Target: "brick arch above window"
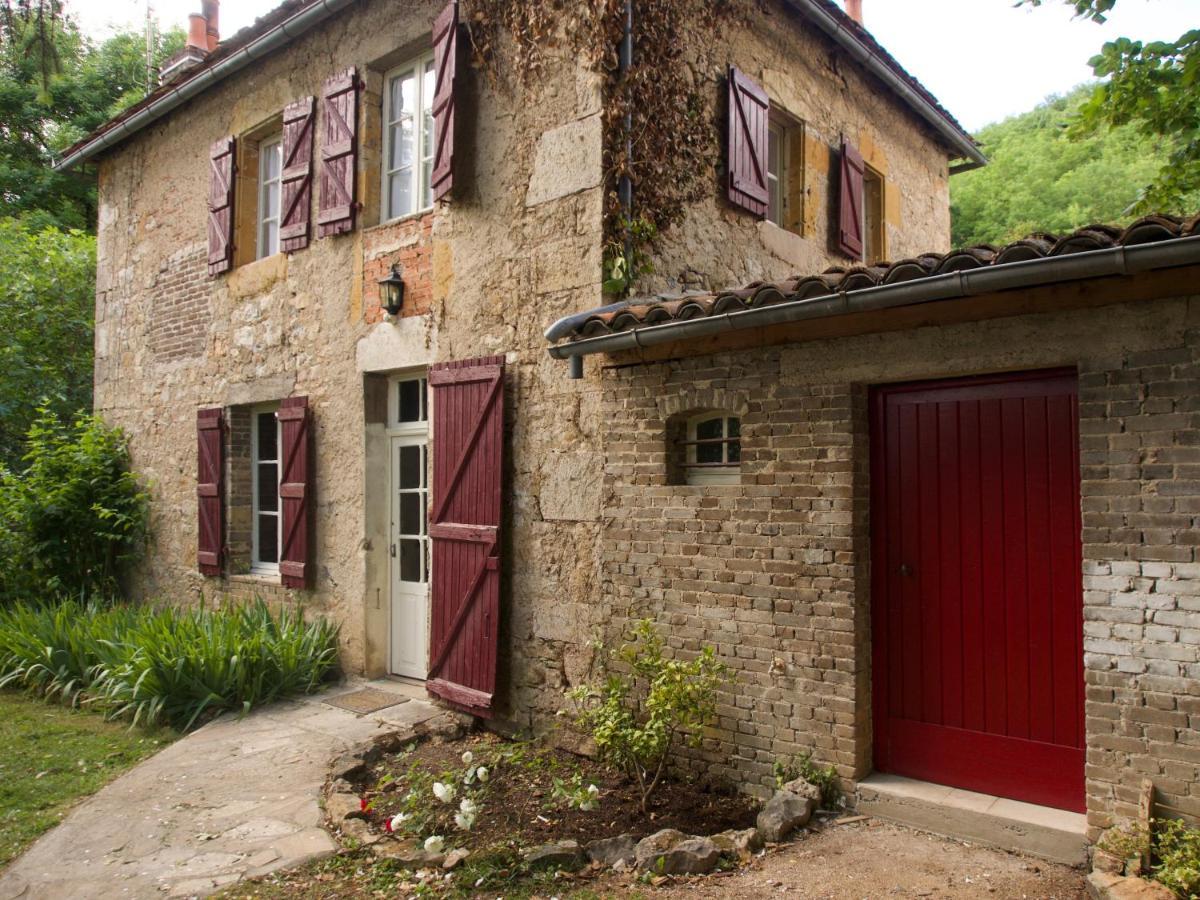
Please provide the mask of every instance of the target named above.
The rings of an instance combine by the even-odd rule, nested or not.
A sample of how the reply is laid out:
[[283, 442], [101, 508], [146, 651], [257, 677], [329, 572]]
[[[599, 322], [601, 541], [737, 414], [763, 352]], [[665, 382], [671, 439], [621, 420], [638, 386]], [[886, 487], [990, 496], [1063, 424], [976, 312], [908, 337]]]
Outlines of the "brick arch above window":
[[687, 418], [706, 411], [719, 411], [741, 418], [747, 413], [748, 402], [745, 396], [737, 392], [731, 392], [716, 388], [703, 388], [686, 390], [657, 400], [657, 405], [664, 420], [672, 420], [681, 417]]

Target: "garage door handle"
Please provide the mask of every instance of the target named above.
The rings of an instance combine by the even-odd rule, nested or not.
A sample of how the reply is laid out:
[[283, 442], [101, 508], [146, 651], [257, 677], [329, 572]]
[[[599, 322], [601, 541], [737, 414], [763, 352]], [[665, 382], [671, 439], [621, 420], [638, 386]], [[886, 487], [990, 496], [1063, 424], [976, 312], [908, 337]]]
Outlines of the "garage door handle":
[[905, 563], [899, 566], [899, 573], [901, 576], [908, 577], [913, 574], [911, 567]]

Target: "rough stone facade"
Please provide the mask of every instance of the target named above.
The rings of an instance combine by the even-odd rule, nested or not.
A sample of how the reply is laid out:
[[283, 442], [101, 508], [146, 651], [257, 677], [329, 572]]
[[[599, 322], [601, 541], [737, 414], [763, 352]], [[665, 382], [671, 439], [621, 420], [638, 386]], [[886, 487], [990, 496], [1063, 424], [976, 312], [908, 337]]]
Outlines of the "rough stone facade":
[[[122, 143], [100, 159], [96, 363], [96, 409], [130, 434], [133, 461], [151, 488], [153, 547], [132, 588], [137, 595], [180, 602], [242, 600], [256, 596], [330, 615], [342, 623], [342, 663], [351, 672], [382, 675], [388, 666], [388, 446], [383, 415], [388, 374], [486, 354], [506, 354], [506, 505], [498, 713], [509, 725], [539, 727], [560, 707], [562, 690], [593, 671], [593, 639], [612, 634], [605, 621], [631, 600], [661, 602], [693, 642], [718, 633], [739, 636], [721, 649], [746, 669], [746, 691], [723, 707], [724, 743], [761, 783], [768, 750], [816, 741], [821, 752], [856, 772], [868, 757], [854, 727], [861, 672], [853, 662], [856, 573], [863, 564], [850, 506], [859, 499], [852, 430], [839, 423], [862, 402], [855, 391], [804, 388], [785, 399], [764, 371], [721, 389], [751, 405], [762, 444], [757, 485], [722, 492], [693, 491], [679, 508], [673, 490], [621, 484], [621, 465], [652, 474], [655, 449], [644, 438], [625, 449], [607, 433], [614, 390], [625, 390], [623, 377], [589, 366], [588, 378], [575, 382], [546, 353], [541, 331], [549, 321], [602, 303], [602, 78], [566, 52], [549, 57], [543, 76], [526, 86], [468, 71], [459, 100], [454, 199], [416, 216], [380, 224], [381, 96], [385, 71], [428, 50], [430, 27], [441, 3], [363, 0]], [[807, 195], [803, 234], [786, 234], [727, 207], [720, 185], [665, 237], [655, 264], [667, 282], [691, 265], [716, 285], [841, 262], [829, 252], [828, 158], [839, 133], [856, 134], [866, 157], [888, 176], [888, 240], [895, 254], [944, 248], [949, 236], [945, 152], [919, 122], [779, 5], [752, 26], [739, 27], [727, 48], [696, 60], [719, 105], [725, 64], [734, 61], [763, 82], [804, 125]], [[358, 225], [349, 235], [317, 239], [298, 252], [247, 262], [243, 245], [231, 273], [207, 277], [205, 239], [210, 143], [226, 135], [260, 135], [296, 98], [319, 94], [326, 76], [355, 65], [365, 84], [359, 103]], [[287, 591], [273, 578], [248, 573], [249, 522], [246, 444], [251, 406], [307, 395], [315, 428], [315, 576], [312, 591]], [[229, 572], [211, 579], [196, 572], [196, 410], [226, 407], [232, 428], [227, 456]], [[648, 528], [647, 512], [623, 507], [648, 496], [689, 538], [620, 550], [614, 527]], [[407, 291], [403, 314], [391, 320], [380, 310], [377, 283], [396, 262], [404, 266]], [[723, 585], [721, 608], [692, 620], [687, 600], [710, 581]], [[766, 514], [786, 498], [807, 500], [732, 540], [724, 536], [742, 516]], [[810, 648], [783, 652], [792, 687], [773, 686], [779, 627]], [[660, 588], [634, 587], [650, 557], [666, 553]], [[771, 452], [802, 445], [812, 457], [780, 467]], [[818, 708], [787, 693], [811, 688], [832, 698]], [[714, 555], [704, 568], [684, 563], [700, 546]], [[803, 533], [807, 542], [794, 560], [786, 543]], [[768, 700], [791, 723], [776, 731]], [[791, 419], [770, 422], [786, 399]], [[669, 588], [663, 579], [679, 570], [686, 581]]]
[[737, 211], [725, 201], [723, 160], [711, 177], [717, 188], [709, 197], [688, 207], [682, 225], [665, 233], [653, 257], [654, 273], [642, 286], [652, 290], [695, 288], [707, 290], [822, 271], [829, 265], [852, 265], [831, 246], [837, 229], [837, 154], [843, 135], [860, 149], [866, 163], [883, 177], [884, 257], [892, 260], [950, 249], [949, 153], [933, 135], [932, 130], [882, 84], [858, 68], [823, 34], [805, 23], [798, 13], [780, 0], [759, 4], [752, 14], [722, 23], [720, 41], [690, 42], [687, 57], [694, 82], [707, 87], [708, 115], [724, 129], [724, 87], [728, 65], [735, 65], [766, 90], [774, 117], [780, 118], [797, 144], [786, 163], [800, 195], [785, 198], [785, 228]]
[[[721, 701], [720, 719], [697, 758], [714, 773], [749, 775], [763, 792], [772, 784], [772, 763], [807, 749], [835, 765], [849, 784], [871, 772], [869, 485], [867, 394], [871, 384], [1070, 366], [1079, 371], [1080, 403], [1088, 818], [1094, 834], [1118, 818], [1134, 817], [1141, 780], [1151, 776], [1163, 802], [1196, 816], [1200, 811], [1200, 568], [1197, 564], [1200, 454], [1200, 297], [1190, 297], [821, 341], [604, 370], [607, 504], [602, 542], [604, 617], [612, 638], [629, 619], [647, 614], [669, 627], [670, 644], [682, 653], [712, 642], [737, 676]], [[672, 416], [698, 409], [726, 409], [742, 416], [741, 485], [700, 487], [668, 484], [666, 435]]]

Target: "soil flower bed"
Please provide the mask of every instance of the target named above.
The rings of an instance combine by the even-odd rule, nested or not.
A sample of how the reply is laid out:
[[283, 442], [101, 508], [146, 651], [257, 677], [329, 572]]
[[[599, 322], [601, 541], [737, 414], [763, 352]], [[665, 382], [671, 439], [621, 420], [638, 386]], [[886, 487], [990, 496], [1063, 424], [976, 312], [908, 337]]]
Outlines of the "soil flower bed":
[[359, 786], [364, 820], [384, 840], [411, 840], [434, 852], [534, 847], [555, 841], [574, 840], [580, 844], [625, 835], [641, 838], [664, 829], [711, 833], [753, 827], [758, 804], [728, 787], [683, 780], [666, 781], [652, 799], [648, 813], [642, 813], [637, 787], [628, 778], [593, 760], [536, 742], [511, 742], [486, 732], [454, 740], [431, 739], [411, 742], [396, 753], [385, 755], [369, 766]]

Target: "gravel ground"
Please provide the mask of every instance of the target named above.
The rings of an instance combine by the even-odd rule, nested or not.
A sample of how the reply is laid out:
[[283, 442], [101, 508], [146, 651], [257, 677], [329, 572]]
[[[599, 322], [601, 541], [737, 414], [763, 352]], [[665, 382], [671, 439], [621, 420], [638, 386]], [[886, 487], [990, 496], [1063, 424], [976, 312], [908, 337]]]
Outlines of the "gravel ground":
[[610, 885], [600, 889], [603, 894], [642, 893], [651, 898], [719, 898], [723, 900], [746, 900], [775, 896], [816, 900], [858, 900], [880, 898], [1025, 898], [1032, 900], [1065, 900], [1086, 897], [1083, 872], [1037, 859], [930, 835], [872, 820], [843, 825], [831, 825], [767, 853], [739, 871], [651, 887]]

